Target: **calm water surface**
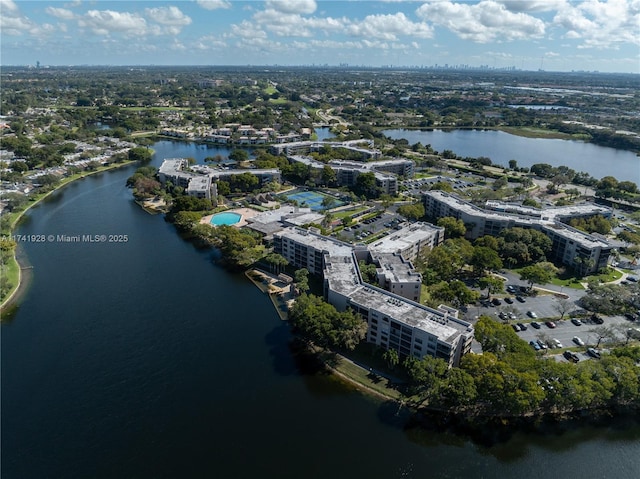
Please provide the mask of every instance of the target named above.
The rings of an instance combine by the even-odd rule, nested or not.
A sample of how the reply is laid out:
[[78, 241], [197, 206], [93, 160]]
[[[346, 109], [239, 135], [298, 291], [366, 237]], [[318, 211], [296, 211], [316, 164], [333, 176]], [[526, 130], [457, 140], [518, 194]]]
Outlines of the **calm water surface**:
[[528, 167], [537, 163], [546, 163], [555, 166], [565, 165], [579, 172], [586, 172], [597, 178], [611, 175], [622, 181], [633, 181], [640, 186], [640, 157], [633, 152], [604, 147], [585, 142], [553, 139], [525, 138], [494, 130], [414, 130], [396, 129], [383, 131], [384, 134], [393, 139], [406, 139], [411, 145], [420, 142], [424, 145], [429, 144], [440, 153], [447, 148], [462, 157], [475, 157], [484, 156], [490, 158], [494, 164], [508, 166], [509, 160], [515, 159], [520, 167]]
[[[291, 351], [288, 326], [279, 320], [270, 303], [243, 275], [231, 275], [214, 265], [209, 251], [200, 251], [181, 239], [162, 217], [148, 215], [133, 203], [124, 183], [134, 166], [77, 181], [31, 211], [18, 231], [23, 234], [68, 235], [127, 234], [127, 243], [44, 243], [22, 244], [35, 271], [31, 287], [16, 313], [1, 326], [2, 408], [2, 479], [57, 478], [398, 478], [455, 477], [488, 478], [593, 477], [635, 478], [640, 468], [640, 429], [611, 427], [598, 429], [585, 428], [551, 436], [521, 434], [500, 445], [488, 449], [461, 438], [409, 427], [406, 415], [394, 406], [367, 397], [331, 377], [315, 373]], [[153, 164], [158, 165], [163, 157], [195, 156], [192, 144], [159, 142]]]

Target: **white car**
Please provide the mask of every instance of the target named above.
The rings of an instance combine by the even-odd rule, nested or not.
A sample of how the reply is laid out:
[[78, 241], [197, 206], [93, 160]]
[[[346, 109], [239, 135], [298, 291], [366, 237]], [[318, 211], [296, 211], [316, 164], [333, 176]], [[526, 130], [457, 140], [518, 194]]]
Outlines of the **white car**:
[[554, 345], [555, 348], [562, 348], [563, 346], [561, 342], [557, 339], [555, 337], [552, 341]]
[[576, 344], [580, 346], [584, 346], [585, 345], [584, 341], [580, 338], [576, 336], [575, 335], [572, 339], [572, 341]]

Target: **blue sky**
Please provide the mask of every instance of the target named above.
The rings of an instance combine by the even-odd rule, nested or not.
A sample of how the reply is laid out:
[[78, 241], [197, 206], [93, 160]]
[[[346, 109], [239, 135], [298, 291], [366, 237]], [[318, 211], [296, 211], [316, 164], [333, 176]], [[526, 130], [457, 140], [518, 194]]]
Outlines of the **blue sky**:
[[579, 70], [640, 73], [640, 0], [489, 0], [357, 1], [288, 0], [246, 1], [214, 0], [150, 1], [106, 1], [98, 0], [36, 1], [0, 0], [1, 65], [34, 65], [38, 61], [43, 65], [328, 65], [407, 66], [461, 65], [558, 71]]

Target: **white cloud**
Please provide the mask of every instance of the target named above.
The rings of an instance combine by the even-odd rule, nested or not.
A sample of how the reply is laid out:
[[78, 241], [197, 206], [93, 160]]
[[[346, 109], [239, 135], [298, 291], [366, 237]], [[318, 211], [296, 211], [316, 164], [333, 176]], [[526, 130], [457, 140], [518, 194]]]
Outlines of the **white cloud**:
[[35, 43], [40, 43], [50, 37], [57, 30], [54, 25], [47, 23], [39, 25], [31, 20], [26, 16], [22, 14], [16, 4], [11, 0], [0, 0], [0, 10], [2, 14], [0, 17], [0, 30], [4, 35], [19, 36], [23, 35], [34, 38], [37, 42]]
[[582, 48], [615, 48], [622, 43], [640, 45], [640, 0], [588, 0], [577, 4], [566, 4], [559, 10], [554, 18], [554, 24], [566, 29], [565, 38], [583, 40]]
[[225, 9], [229, 9], [231, 6], [230, 2], [223, 0], [197, 0], [197, 4], [204, 9], [208, 10]]
[[353, 35], [392, 41], [397, 40], [398, 36], [404, 35], [422, 38], [429, 38], [433, 36], [433, 31], [431, 27], [425, 23], [415, 23], [408, 19], [402, 12], [391, 15], [370, 15], [366, 17], [360, 22], [353, 22], [348, 28], [349, 34]]
[[148, 8], [144, 10], [146, 14], [151, 20], [163, 25], [180, 26], [185, 26], [192, 23], [192, 19], [186, 15], [177, 7], [173, 6], [167, 7]]
[[61, 8], [51, 7], [47, 7], [46, 13], [57, 18], [64, 20], [71, 20], [75, 18], [75, 14], [71, 11], [67, 9]]
[[304, 17], [298, 14], [287, 14], [271, 9], [267, 9], [256, 13], [253, 18], [257, 25], [279, 36], [304, 37], [312, 37], [314, 29], [326, 33], [342, 31], [347, 20], [345, 19], [336, 19], [329, 17], [324, 18], [320, 17]]
[[462, 39], [469, 40], [480, 43], [487, 43], [493, 41], [505, 41], [538, 38], [545, 34], [545, 25], [543, 21], [535, 17], [522, 13], [514, 13], [508, 10], [504, 5], [493, 0], [484, 0], [476, 4], [456, 3], [449, 1], [441, 1], [424, 4], [415, 11], [419, 17], [425, 20], [449, 29]]
[[108, 35], [115, 32], [122, 33], [128, 36], [141, 36], [147, 34], [147, 25], [146, 20], [137, 14], [125, 12], [118, 12], [110, 10], [90, 10], [85, 15], [80, 18], [79, 23], [81, 27], [90, 29], [94, 33], [100, 35]]
[[223, 40], [213, 35], [208, 35], [201, 37], [193, 44], [193, 48], [198, 50], [205, 51], [219, 49], [224, 49], [228, 48], [228, 44]]
[[17, 6], [13, 0], [0, 0], [0, 10], [2, 11], [3, 15], [3, 16], [9, 14], [13, 15], [18, 14], [19, 10]]
[[259, 29], [256, 25], [246, 20], [245, 20], [240, 24], [235, 24], [231, 26], [231, 32], [228, 36], [251, 39], [249, 38], [266, 39], [268, 35], [263, 30]]
[[544, 12], [556, 10], [565, 4], [566, 4], [567, 0], [495, 0], [499, 3], [504, 5], [509, 10], [513, 12]]
[[317, 6], [315, 0], [267, 0], [266, 5], [267, 10], [271, 9], [282, 13], [291, 14], [310, 14], [316, 12]]

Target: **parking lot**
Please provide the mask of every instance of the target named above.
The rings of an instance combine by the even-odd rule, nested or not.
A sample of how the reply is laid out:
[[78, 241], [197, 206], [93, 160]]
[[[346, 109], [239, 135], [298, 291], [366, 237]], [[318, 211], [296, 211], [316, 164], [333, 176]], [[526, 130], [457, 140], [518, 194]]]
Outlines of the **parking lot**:
[[405, 221], [403, 217], [394, 213], [383, 212], [376, 217], [358, 222], [342, 230], [342, 236], [347, 238], [347, 241], [358, 242], [363, 242], [372, 237], [386, 230], [392, 230]]

